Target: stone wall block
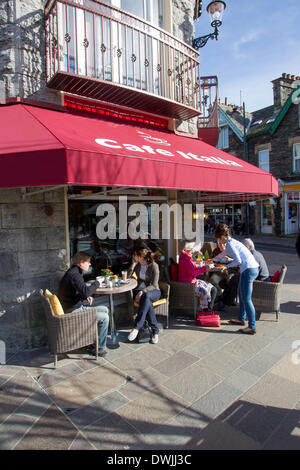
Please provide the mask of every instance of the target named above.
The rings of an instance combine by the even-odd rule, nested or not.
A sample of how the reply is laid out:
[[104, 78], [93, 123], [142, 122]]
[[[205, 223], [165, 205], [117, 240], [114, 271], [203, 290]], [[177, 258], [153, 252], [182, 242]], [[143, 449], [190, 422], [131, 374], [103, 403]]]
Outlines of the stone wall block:
[[0, 335], [1, 333], [2, 328], [9, 326], [17, 327], [17, 324], [21, 321], [24, 316], [24, 305], [19, 304], [11, 305], [4, 304], [0, 304]]
[[49, 217], [45, 212], [46, 205], [44, 203], [40, 204], [26, 203], [22, 204], [1, 204], [2, 218], [2, 227], [9, 229], [38, 227], [61, 226], [65, 226], [65, 219], [64, 208], [62, 204], [53, 204], [53, 214]]
[[1, 263], [0, 264], [0, 279], [5, 279], [15, 277], [19, 270], [19, 266], [17, 254], [15, 253], [7, 252], [3, 252], [3, 250], [0, 254]]
[[23, 202], [21, 189], [19, 188], [1, 188], [0, 191], [0, 204], [18, 203]]
[[19, 242], [18, 244], [20, 252], [33, 251], [45, 250], [47, 246], [47, 228], [26, 228], [28, 229], [19, 230]]
[[1, 302], [4, 304], [9, 304], [11, 303], [16, 304], [20, 303], [26, 299], [27, 293], [24, 287], [24, 280], [20, 279], [15, 280], [15, 275], [13, 280], [1, 280], [0, 284]]
[[66, 245], [66, 232], [65, 227], [50, 227], [46, 229], [47, 248], [51, 249], [59, 249]]
[[0, 242], [0, 251], [8, 251], [6, 252], [13, 251], [17, 251], [19, 247], [19, 235], [17, 231], [11, 230], [7, 230], [3, 229], [2, 231], [1, 229]]
[[64, 190], [63, 188], [61, 189], [44, 192], [44, 201], [48, 203], [57, 202], [65, 203], [64, 202]]
[[66, 267], [66, 249], [56, 250], [45, 250], [42, 251], [18, 253], [18, 259], [20, 270], [21, 275], [26, 278], [35, 277], [41, 274], [54, 273], [57, 271], [63, 271]]

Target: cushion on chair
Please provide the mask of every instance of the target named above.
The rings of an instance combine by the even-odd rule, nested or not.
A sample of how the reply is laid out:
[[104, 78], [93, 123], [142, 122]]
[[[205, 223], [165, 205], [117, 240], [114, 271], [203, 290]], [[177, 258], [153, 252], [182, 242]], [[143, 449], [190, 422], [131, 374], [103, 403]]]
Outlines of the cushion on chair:
[[46, 288], [45, 293], [45, 297], [47, 297], [49, 299], [54, 315], [60, 316], [58, 315], [64, 315], [64, 311], [60, 302], [58, 298], [55, 294], [53, 294], [48, 290]]
[[156, 301], [155, 301], [152, 303], [154, 307], [158, 306], [167, 302], [167, 299], [163, 298], [161, 299], [160, 299]]
[[47, 289], [45, 289], [45, 294], [44, 292], [45, 297], [49, 298], [50, 300], [50, 298], [53, 294]]
[[279, 282], [280, 275], [280, 271], [276, 271], [275, 273], [271, 278], [271, 282]]
[[[167, 299], [163, 298], [161, 299], [160, 299], [156, 301], [152, 302], [152, 304], [154, 307], [158, 306], [167, 302]], [[134, 302], [134, 307], [139, 307], [139, 304], [136, 302]]]

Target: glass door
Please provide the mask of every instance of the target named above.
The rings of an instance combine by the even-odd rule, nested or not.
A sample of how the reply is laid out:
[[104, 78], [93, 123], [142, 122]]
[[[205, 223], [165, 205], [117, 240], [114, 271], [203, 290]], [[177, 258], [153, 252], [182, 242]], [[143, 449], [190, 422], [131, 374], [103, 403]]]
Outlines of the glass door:
[[272, 233], [272, 205], [267, 202], [262, 201], [261, 212], [261, 232], [264, 233]]

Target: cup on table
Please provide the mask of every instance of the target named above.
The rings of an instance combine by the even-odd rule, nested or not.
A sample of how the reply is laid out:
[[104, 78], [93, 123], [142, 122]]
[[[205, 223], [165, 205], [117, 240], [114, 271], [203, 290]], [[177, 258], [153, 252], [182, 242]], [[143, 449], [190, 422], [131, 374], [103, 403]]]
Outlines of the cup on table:
[[127, 271], [122, 271], [121, 273], [122, 277], [122, 281], [126, 281], [127, 279]]

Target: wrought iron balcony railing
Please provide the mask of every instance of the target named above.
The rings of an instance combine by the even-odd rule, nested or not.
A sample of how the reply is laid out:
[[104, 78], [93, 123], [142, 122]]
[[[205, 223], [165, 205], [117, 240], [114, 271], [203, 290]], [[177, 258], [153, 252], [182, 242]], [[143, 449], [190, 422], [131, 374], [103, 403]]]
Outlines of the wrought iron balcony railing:
[[219, 122], [218, 94], [218, 80], [217, 76], [206, 76], [200, 78], [200, 105], [202, 112], [201, 116], [198, 117], [198, 128], [209, 127], [213, 127], [218, 128]]
[[47, 86], [58, 90], [171, 117], [181, 119], [188, 119], [200, 114], [200, 80], [198, 52], [191, 47], [160, 28], [124, 11], [98, 0], [50, 0], [45, 7], [46, 31]]

